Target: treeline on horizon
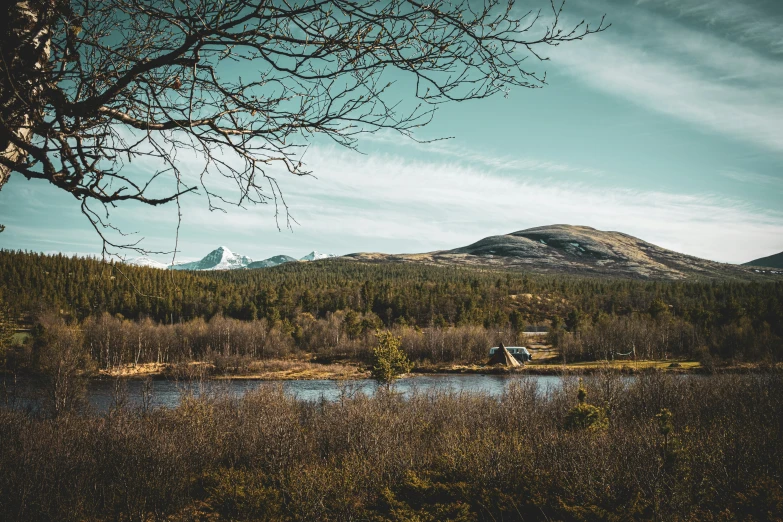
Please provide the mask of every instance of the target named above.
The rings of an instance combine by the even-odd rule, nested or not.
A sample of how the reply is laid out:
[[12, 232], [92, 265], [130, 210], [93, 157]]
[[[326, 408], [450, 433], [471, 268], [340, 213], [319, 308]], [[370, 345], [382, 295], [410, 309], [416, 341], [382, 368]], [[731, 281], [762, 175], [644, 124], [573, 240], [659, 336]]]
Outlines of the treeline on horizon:
[[[560, 348], [567, 361], [609, 358], [632, 351], [644, 358], [685, 357], [728, 360], [783, 360], [783, 282], [694, 281], [672, 282], [585, 278], [396, 263], [372, 264], [339, 259], [308, 263], [292, 263], [269, 269], [210, 272], [167, 271], [107, 263], [79, 257], [0, 251], [0, 281], [9, 316], [30, 326], [48, 313], [50, 328], [52, 312], [63, 319], [63, 327], [79, 326], [77, 334], [98, 364], [199, 359], [212, 355], [266, 357], [301, 351], [318, 354], [366, 357], [376, 328], [390, 328], [404, 339], [403, 346], [415, 360], [437, 362], [475, 362], [485, 357], [488, 346], [499, 341], [523, 342], [519, 335], [528, 325], [548, 326], [552, 343]], [[97, 338], [110, 339], [108, 351]]]

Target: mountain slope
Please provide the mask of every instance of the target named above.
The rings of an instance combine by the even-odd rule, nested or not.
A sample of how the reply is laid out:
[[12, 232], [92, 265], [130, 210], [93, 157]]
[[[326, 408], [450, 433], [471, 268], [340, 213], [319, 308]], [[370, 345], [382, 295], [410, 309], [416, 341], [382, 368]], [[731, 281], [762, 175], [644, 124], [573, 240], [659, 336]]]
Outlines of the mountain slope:
[[387, 260], [504, 268], [515, 268], [540, 273], [560, 273], [593, 276], [627, 277], [641, 279], [678, 280], [692, 278], [721, 278], [754, 279], [760, 276], [748, 268], [706, 260], [665, 249], [624, 233], [603, 231], [584, 226], [551, 225], [523, 230], [504, 235], [487, 237], [470, 245], [454, 249], [423, 254], [407, 254], [392, 256], [381, 254], [351, 254], [352, 259], [378, 262]]
[[775, 268], [783, 269], [783, 252], [765, 257], [754, 260], [743, 264], [743, 266], [753, 266]]
[[281, 264], [289, 262], [294, 262], [298, 261], [294, 258], [286, 255], [277, 255], [261, 261], [255, 261], [248, 264], [245, 268], [251, 269], [258, 268], [268, 268], [280, 265]]

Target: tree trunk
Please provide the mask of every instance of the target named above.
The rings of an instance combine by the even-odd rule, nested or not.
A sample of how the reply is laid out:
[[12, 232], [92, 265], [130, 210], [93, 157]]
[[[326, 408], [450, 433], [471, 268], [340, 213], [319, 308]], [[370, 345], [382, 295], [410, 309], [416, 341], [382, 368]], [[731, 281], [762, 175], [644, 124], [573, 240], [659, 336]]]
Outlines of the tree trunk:
[[0, 166], [0, 190], [9, 179], [13, 166], [24, 163], [28, 155], [21, 144], [29, 144], [32, 140], [34, 126], [43, 120], [42, 92], [45, 84], [51, 47], [51, 22], [55, 13], [55, 2], [51, 0], [12, 0], [0, 10], [0, 58], [0, 99], [0, 155], [5, 161]]

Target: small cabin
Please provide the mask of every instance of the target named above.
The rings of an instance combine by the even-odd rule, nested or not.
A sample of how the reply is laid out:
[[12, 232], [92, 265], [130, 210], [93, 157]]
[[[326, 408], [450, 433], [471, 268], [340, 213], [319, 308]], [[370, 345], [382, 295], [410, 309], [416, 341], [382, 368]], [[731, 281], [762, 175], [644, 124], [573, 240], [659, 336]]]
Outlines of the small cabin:
[[[505, 348], [520, 362], [524, 362], [532, 360], [532, 356], [526, 347], [516, 347], [510, 346]], [[492, 347], [489, 352], [490, 357], [495, 354], [499, 347]]]

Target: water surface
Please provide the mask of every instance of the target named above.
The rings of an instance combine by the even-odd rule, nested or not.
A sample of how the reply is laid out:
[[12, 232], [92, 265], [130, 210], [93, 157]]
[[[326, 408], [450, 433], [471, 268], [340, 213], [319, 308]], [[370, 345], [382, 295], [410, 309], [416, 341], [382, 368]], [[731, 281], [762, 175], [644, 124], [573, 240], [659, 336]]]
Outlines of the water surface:
[[[371, 397], [379, 387], [372, 379], [347, 380], [343, 381], [323, 380], [266, 381], [253, 379], [209, 380], [201, 382], [186, 382], [167, 380], [108, 380], [91, 380], [88, 386], [87, 399], [91, 407], [98, 412], [105, 412], [120, 399], [131, 405], [141, 406], [146, 397], [151, 407], [176, 407], [184, 396], [191, 393], [197, 396], [204, 394], [218, 394], [239, 397], [262, 386], [280, 386], [286, 394], [300, 400], [309, 401], [333, 401], [338, 399], [342, 393], [362, 393]], [[492, 396], [500, 396], [514, 382], [533, 380], [542, 393], [560, 386], [563, 378], [556, 376], [517, 375], [510, 376], [470, 374], [454, 375], [421, 375], [398, 380], [394, 385], [396, 391], [408, 396], [415, 391], [422, 392], [436, 391], [482, 393]], [[29, 382], [16, 385], [17, 407], [36, 409], [40, 402], [41, 390]]]

